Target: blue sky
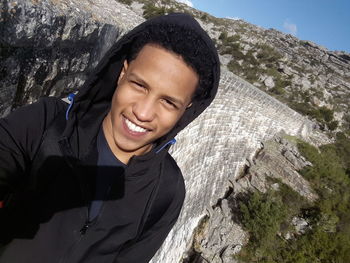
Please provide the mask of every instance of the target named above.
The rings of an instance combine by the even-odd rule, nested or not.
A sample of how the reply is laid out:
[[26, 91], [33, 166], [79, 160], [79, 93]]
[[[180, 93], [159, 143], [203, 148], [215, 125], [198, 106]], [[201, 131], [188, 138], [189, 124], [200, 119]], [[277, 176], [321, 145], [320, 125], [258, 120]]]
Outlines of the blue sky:
[[217, 17], [223, 17], [240, 18], [250, 23], [266, 28], [274, 28], [280, 31], [294, 35], [302, 40], [308, 40], [325, 47], [330, 50], [342, 50], [350, 53], [350, 0], [177, 0], [180, 2], [186, 2], [195, 8], [206, 12]]

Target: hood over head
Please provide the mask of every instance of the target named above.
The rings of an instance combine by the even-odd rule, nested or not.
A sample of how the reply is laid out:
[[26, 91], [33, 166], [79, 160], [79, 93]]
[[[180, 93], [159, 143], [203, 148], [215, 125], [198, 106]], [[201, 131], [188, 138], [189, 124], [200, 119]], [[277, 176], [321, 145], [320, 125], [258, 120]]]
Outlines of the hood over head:
[[[146, 21], [127, 33], [117, 41], [105, 55], [92, 74], [88, 79], [75, 97], [73, 106], [70, 110], [65, 135], [68, 136], [74, 125], [78, 126], [79, 137], [83, 139], [91, 139], [92, 134], [96, 135], [97, 131], [110, 108], [112, 98], [117, 85], [117, 81], [125, 60], [130, 49], [131, 44], [138, 35], [147, 27], [158, 27], [161, 25], [167, 24], [183, 28], [188, 29], [201, 38], [204, 42], [208, 49], [207, 53], [212, 61], [212, 76], [211, 84], [204, 88], [207, 95], [199, 99], [193, 100], [192, 106], [188, 108], [172, 130], [157, 141], [157, 145], [152, 149], [159, 148], [175, 137], [178, 133], [197, 117], [210, 105], [216, 94], [219, 82], [220, 72], [220, 64], [216, 48], [208, 35], [201, 27], [196, 20], [189, 15], [177, 13], [156, 17]], [[95, 129], [90, 135], [83, 132], [88, 126], [91, 130]], [[88, 149], [80, 149], [83, 151]]]

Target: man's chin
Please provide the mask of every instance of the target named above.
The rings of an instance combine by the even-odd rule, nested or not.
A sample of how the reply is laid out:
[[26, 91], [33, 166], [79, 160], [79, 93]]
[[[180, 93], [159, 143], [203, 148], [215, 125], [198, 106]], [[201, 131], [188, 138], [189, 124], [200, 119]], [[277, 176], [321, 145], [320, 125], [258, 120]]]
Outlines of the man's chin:
[[126, 154], [140, 155], [144, 154], [148, 152], [153, 148], [153, 144], [149, 143], [151, 144], [141, 145], [119, 145], [118, 149], [119, 148], [122, 152], [128, 153]]

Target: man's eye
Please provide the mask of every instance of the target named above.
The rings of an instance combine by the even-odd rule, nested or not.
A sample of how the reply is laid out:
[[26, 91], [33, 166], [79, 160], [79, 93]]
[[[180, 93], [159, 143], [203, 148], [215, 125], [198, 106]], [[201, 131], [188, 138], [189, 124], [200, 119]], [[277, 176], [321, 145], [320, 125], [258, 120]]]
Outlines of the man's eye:
[[131, 82], [137, 86], [141, 87], [143, 86], [139, 83], [135, 81], [133, 81]]
[[177, 109], [176, 103], [175, 105], [172, 101], [166, 99], [164, 100], [167, 105], [173, 108]]
[[132, 82], [135, 86], [143, 88], [143, 85], [137, 82], [133, 81]]

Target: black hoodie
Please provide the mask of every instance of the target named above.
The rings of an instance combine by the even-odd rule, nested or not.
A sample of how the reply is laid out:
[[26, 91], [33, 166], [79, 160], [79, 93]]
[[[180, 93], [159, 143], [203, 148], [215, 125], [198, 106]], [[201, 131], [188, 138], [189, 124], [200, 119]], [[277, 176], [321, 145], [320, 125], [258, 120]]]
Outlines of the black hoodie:
[[[7, 244], [0, 258], [1, 262], [148, 262], [161, 245], [177, 219], [183, 203], [185, 193], [182, 175], [175, 162], [168, 153], [168, 143], [186, 126], [208, 107], [217, 92], [220, 65], [215, 47], [208, 36], [193, 18], [185, 14], [171, 14], [146, 21], [122, 37], [107, 53], [69, 106], [57, 98], [45, 98], [34, 104], [19, 109], [0, 121], [0, 200], [10, 196], [4, 207], [0, 209], [0, 241]], [[205, 87], [209, 95], [201, 100], [195, 100], [171, 131], [160, 139], [155, 147], [144, 155], [132, 157], [127, 165], [123, 177], [114, 184], [97, 217], [93, 222], [87, 222], [87, 213], [89, 204], [93, 198], [94, 181], [96, 158], [96, 138], [102, 122], [109, 110], [116, 83], [131, 42], [147, 26], [156, 26], [164, 23], [173, 24], [190, 29], [201, 37], [207, 45], [213, 61], [213, 77], [211, 86]]]

